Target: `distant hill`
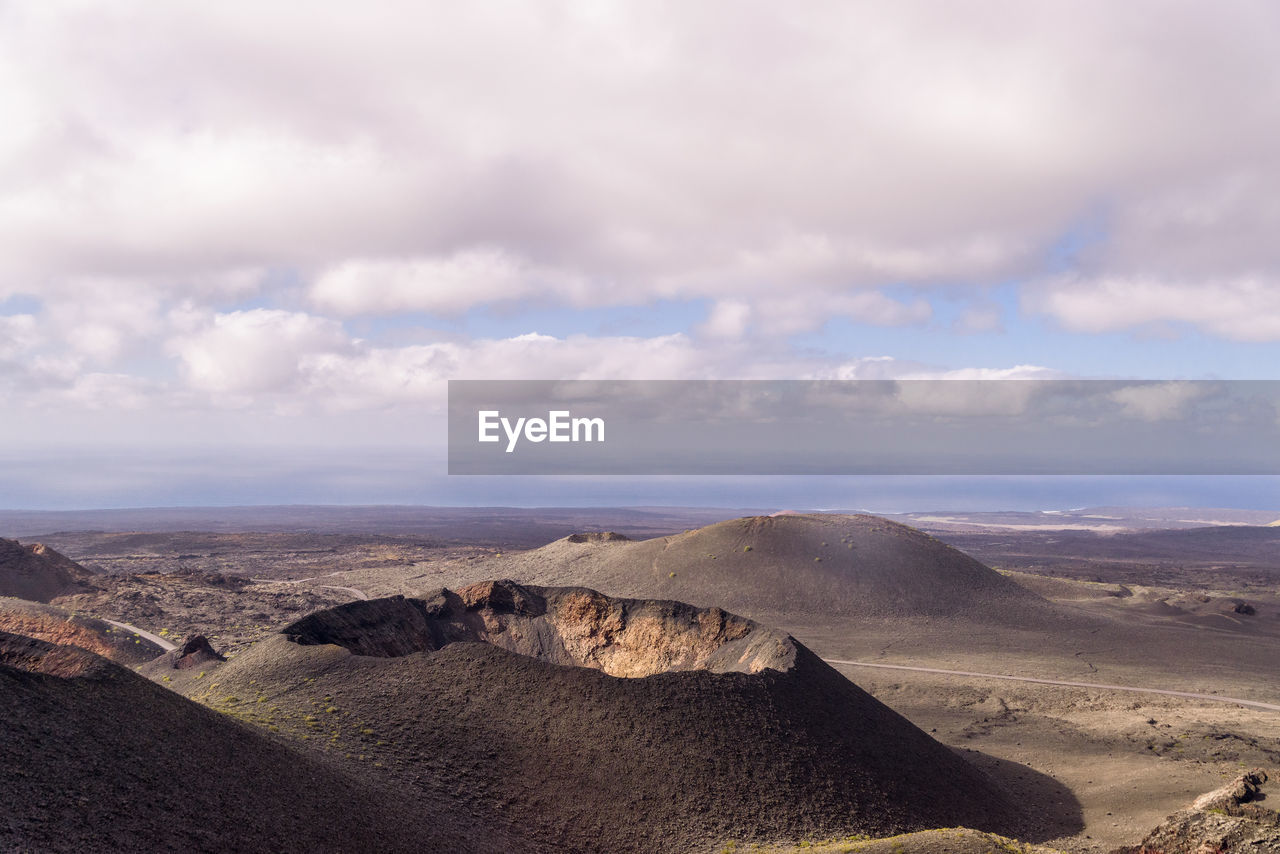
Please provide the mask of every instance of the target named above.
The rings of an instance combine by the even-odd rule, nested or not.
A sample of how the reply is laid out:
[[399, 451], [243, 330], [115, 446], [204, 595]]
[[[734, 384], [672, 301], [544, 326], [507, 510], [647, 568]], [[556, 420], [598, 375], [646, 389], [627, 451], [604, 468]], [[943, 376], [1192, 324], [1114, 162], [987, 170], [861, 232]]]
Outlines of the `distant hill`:
[[740, 518], [675, 535], [639, 541], [597, 534], [568, 536], [539, 549], [486, 561], [480, 569], [492, 576], [504, 576], [531, 583], [555, 585], [579, 584], [592, 586], [616, 595], [675, 599], [705, 606], [715, 605], [750, 615], [817, 615], [912, 616], [996, 613], [1007, 621], [1020, 609], [1040, 607], [1043, 600], [967, 555], [911, 527], [873, 516], [825, 514], [791, 514]]
[[844, 678], [792, 638], [718, 609], [701, 609], [675, 602], [614, 599], [584, 588], [544, 588], [492, 582], [419, 600], [398, 597], [350, 603], [306, 617], [198, 679], [174, 673], [172, 685], [219, 708], [241, 709], [254, 720], [267, 708], [280, 732], [354, 764], [428, 802], [452, 803], [469, 814], [497, 816], [498, 826], [530, 835], [533, 851], [691, 851], [723, 839], [760, 840], [890, 833], [961, 824], [1010, 833], [1022, 819], [1016, 807], [985, 775]]
[[50, 548], [39, 543], [24, 545], [15, 540], [0, 538], [0, 596], [10, 596], [36, 602], [48, 602], [58, 596], [87, 590], [95, 574]]
[[572, 531], [611, 529], [636, 537], [652, 537], [754, 511], [695, 507], [441, 507], [409, 506], [301, 506], [177, 507], [71, 511], [42, 511], [0, 510], [0, 530], [13, 536], [36, 537], [61, 543], [66, 537], [52, 535], [56, 532], [294, 532], [423, 537], [453, 542], [494, 544], [510, 548], [533, 548]]
[[493, 852], [527, 850], [520, 840], [454, 816], [450, 803], [410, 802], [402, 793], [363, 782], [235, 720], [191, 702], [131, 672], [82, 650], [0, 632], [0, 793], [0, 850], [54, 852], [109, 851], [168, 851], [205, 852], [432, 851]]

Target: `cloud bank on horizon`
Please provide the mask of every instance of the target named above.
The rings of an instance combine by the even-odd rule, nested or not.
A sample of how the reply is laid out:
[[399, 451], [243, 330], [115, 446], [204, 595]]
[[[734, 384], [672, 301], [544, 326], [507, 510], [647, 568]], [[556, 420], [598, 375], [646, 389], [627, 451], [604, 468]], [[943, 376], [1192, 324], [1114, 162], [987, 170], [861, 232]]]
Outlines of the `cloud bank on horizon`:
[[[769, 3], [370, 3], [320, 10], [310, 3], [52, 2], [0, 5], [0, 234], [0, 393], [14, 415], [0, 436], [34, 442], [58, 433], [57, 414], [96, 419], [105, 435], [126, 436], [144, 412], [169, 429], [210, 411], [332, 419], [331, 437], [350, 429], [340, 414], [441, 404], [445, 378], [868, 378], [914, 376], [1160, 375], [1166, 355], [1169, 375], [1265, 375], [1280, 349], [1280, 7], [1258, 2], [812, 2], [801, 15]], [[213, 414], [202, 434], [227, 435], [228, 418]]]

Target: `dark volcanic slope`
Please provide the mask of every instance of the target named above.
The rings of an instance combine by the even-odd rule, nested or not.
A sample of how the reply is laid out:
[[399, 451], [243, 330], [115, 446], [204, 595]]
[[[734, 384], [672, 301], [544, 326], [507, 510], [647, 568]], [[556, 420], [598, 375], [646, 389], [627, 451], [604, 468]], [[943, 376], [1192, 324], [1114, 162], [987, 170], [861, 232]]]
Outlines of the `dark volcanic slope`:
[[504, 814], [513, 827], [530, 834], [543, 851], [690, 851], [727, 838], [764, 840], [887, 833], [960, 824], [1008, 832], [1016, 829], [1016, 810], [987, 777], [850, 682], [789, 637], [717, 609], [698, 609], [679, 603], [612, 599], [582, 588], [548, 589], [497, 581], [422, 600], [396, 598], [350, 603], [303, 619], [209, 673], [219, 687], [206, 691], [187, 681], [184, 689], [216, 705], [225, 693], [286, 710], [275, 717], [282, 731], [374, 767], [422, 799], [457, 803], [475, 814]]
[[810, 514], [735, 519], [670, 537], [634, 542], [597, 535], [573, 535], [531, 552], [502, 557], [485, 564], [485, 570], [538, 584], [588, 584], [626, 596], [672, 598], [701, 605], [716, 604], [746, 614], [898, 616], [996, 612], [1007, 620], [1011, 611], [1043, 604], [1043, 600], [970, 557], [913, 528], [873, 516]]
[[8, 851], [264, 851], [289, 852], [388, 851], [520, 851], [523, 843], [497, 835], [468, 840], [436, 804], [411, 805], [397, 793], [359, 782], [236, 721], [191, 702], [101, 658], [84, 651], [0, 632], [0, 850]]
[[84, 591], [94, 574], [57, 552], [41, 544], [24, 545], [14, 540], [0, 538], [0, 596], [10, 596], [35, 602], [48, 602], [57, 596]]

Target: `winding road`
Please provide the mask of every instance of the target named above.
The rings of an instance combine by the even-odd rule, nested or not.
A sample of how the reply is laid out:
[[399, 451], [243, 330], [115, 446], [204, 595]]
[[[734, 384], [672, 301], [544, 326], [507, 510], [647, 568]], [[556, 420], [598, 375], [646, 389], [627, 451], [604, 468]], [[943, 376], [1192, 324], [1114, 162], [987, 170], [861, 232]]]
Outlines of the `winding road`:
[[128, 631], [157, 645], [167, 652], [178, 648], [175, 644], [158, 635], [152, 633], [129, 624], [105, 618], [100, 618], [105, 622]]
[[1280, 705], [1218, 695], [1174, 690], [1084, 682], [1055, 680], [933, 668], [833, 659], [822, 659], [829, 664], [906, 671], [1031, 683], [1049, 685], [1135, 693], [1152, 694], [1225, 703], [1280, 712]]
[[[342, 574], [340, 571], [326, 575], [300, 579], [285, 580], [257, 578], [250, 578], [250, 582], [264, 584], [279, 584], [294, 585]], [[371, 598], [364, 591], [356, 588], [332, 585], [315, 585], [321, 589], [329, 589], [343, 591], [361, 600], [367, 600]]]

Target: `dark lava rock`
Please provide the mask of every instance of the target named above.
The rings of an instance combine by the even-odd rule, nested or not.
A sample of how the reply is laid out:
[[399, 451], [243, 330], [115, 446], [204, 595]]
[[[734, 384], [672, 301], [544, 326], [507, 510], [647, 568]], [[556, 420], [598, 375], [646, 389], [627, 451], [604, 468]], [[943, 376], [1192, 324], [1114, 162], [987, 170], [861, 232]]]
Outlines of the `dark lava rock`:
[[227, 659], [216, 652], [204, 635], [198, 635], [188, 640], [179, 650], [172, 651], [178, 653], [171, 663], [174, 669], [188, 669], [215, 662], [225, 662]]

